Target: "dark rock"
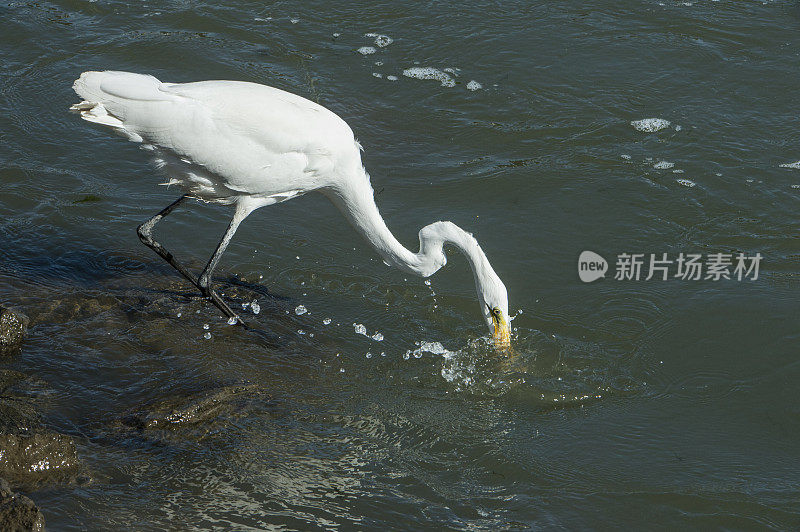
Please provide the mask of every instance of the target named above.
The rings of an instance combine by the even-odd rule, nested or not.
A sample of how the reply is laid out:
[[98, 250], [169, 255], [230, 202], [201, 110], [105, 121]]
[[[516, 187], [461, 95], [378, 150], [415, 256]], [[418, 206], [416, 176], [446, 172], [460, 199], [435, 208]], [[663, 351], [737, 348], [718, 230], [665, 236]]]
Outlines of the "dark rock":
[[29, 323], [28, 317], [19, 312], [0, 306], [0, 355], [6, 355], [13, 354], [19, 351], [22, 342]]
[[29, 498], [17, 493], [12, 492], [9, 483], [5, 480], [0, 478], [0, 530], [12, 532], [33, 531], [44, 531], [44, 517], [34, 502]]
[[0, 434], [0, 476], [8, 480], [12, 485], [31, 490], [46, 485], [70, 483], [80, 476], [80, 468], [74, 440], [69, 436], [44, 429], [38, 429], [34, 432], [15, 434], [8, 433]]

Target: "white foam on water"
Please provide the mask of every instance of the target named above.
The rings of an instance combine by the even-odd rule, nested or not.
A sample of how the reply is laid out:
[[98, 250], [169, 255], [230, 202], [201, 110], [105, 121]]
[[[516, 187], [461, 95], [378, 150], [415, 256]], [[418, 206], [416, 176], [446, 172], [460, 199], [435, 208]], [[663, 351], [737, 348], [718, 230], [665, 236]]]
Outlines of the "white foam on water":
[[671, 122], [667, 120], [659, 118], [647, 118], [629, 122], [637, 131], [646, 132], [657, 132], [670, 126]]
[[481, 89], [482, 88], [482, 84], [474, 80], [472, 80], [467, 83], [466, 88], [471, 91], [476, 91]]
[[455, 87], [455, 80], [448, 74], [438, 69], [431, 67], [411, 67], [403, 71], [403, 75], [407, 77], [424, 80], [435, 80], [440, 82], [443, 87]]
[[260, 313], [260, 307], [259, 303], [255, 300], [253, 300], [250, 305], [250, 307], [252, 311], [256, 315]]
[[688, 179], [677, 179], [677, 183], [687, 187], [692, 188], [696, 186], [696, 183]]
[[307, 313], [308, 312], [306, 308], [302, 305], [298, 305], [295, 309], [295, 314], [298, 315], [302, 315]]
[[628, 161], [632, 160], [632, 156], [628, 154], [622, 154], [621, 157], [624, 160]]
[[782, 168], [796, 169], [800, 169], [800, 161], [796, 161], [798, 162], [780, 164], [779, 167]]
[[339, 38], [337, 37], [341, 36], [341, 33], [337, 32], [336, 32], [331, 35], [335, 38]]
[[793, 184], [792, 183], [791, 188], [796, 189], [800, 189], [800, 184]]
[[364, 47], [360, 47], [357, 51], [363, 55], [369, 55], [373, 54], [377, 52], [377, 48], [370, 46], [362, 46]]
[[395, 41], [392, 38], [386, 35], [374, 33], [368, 33], [364, 36], [374, 38], [375, 45], [381, 48], [387, 47]]
[[232, 317], [227, 320], [227, 324], [233, 326], [231, 325], [236, 325], [237, 321], [238, 321], [236, 317]]
[[653, 165], [654, 170], [655, 169], [669, 169], [675, 167], [674, 163], [665, 161], [659, 161]]
[[203, 329], [205, 330], [209, 330], [210, 329], [210, 325], [207, 323], [203, 325]]
[[331, 318], [325, 318], [322, 323], [325, 325], [329, 325], [331, 322], [332, 321]]
[[384, 337], [381, 332], [375, 332], [371, 337], [373, 340], [378, 341], [383, 341]]
[[386, 78], [387, 80], [392, 81], [397, 81], [399, 78], [396, 76], [392, 75], [388, 75]]
[[684, 170], [680, 169], [676, 169], [672, 170], [672, 173], [679, 174], [680, 174], [684, 173]]
[[381, 74], [377, 72], [373, 72], [372, 75], [377, 78], [382, 78], [382, 74]]
[[358, 334], [362, 335], [367, 336], [367, 331], [366, 327], [362, 324], [353, 323], [355, 333]]

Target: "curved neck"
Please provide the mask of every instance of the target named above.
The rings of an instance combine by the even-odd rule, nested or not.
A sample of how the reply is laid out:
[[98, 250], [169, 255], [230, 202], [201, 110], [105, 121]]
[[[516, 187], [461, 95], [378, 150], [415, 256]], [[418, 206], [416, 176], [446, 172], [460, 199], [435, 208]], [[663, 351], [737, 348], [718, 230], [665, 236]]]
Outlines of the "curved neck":
[[477, 287], [480, 289], [481, 278], [493, 271], [486, 257], [474, 237], [451, 222], [436, 222], [425, 227], [419, 231], [420, 249], [416, 254], [404, 247], [389, 230], [379, 212], [374, 197], [368, 174], [362, 170], [363, 175], [355, 179], [344, 180], [342, 184], [327, 190], [326, 194], [341, 211], [359, 233], [371, 244], [386, 263], [407, 272], [427, 278], [446, 264], [446, 257], [443, 250], [444, 244], [452, 244], [466, 256], [472, 268]]

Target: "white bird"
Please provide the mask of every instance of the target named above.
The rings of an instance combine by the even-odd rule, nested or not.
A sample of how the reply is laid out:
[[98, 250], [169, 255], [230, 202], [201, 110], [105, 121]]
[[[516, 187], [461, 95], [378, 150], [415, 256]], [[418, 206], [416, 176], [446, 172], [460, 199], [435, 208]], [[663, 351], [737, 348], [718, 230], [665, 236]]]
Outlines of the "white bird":
[[[212, 272], [241, 222], [254, 210], [317, 190], [327, 196], [388, 264], [426, 278], [446, 264], [443, 245], [451, 244], [465, 254], [473, 271], [481, 312], [497, 344], [509, 343], [508, 292], [473, 236], [451, 222], [439, 221], [422, 228], [419, 233], [420, 249], [415, 253], [405, 248], [388, 230], [375, 203], [369, 176], [362, 164], [359, 145], [347, 123], [332, 111], [304, 98], [263, 84], [233, 81], [205, 81], [190, 83], [164, 83], [149, 75], [115, 71], [84, 72], [72, 87], [83, 101], [70, 107], [87, 121], [104, 125], [151, 151], [155, 164], [166, 172], [170, 183], [180, 186], [186, 194], [137, 228], [139, 238], [181, 273], [234, 322], [244, 323], [212, 289]], [[235, 212], [228, 228], [200, 277], [195, 277], [152, 237], [153, 226], [188, 198], [233, 205]]]

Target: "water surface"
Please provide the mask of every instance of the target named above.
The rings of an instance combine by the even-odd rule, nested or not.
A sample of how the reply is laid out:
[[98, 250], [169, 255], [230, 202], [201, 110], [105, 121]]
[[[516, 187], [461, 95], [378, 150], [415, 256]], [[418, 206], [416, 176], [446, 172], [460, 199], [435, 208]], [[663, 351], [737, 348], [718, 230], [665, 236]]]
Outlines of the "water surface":
[[[363, 3], [141, 2], [63, 0], [3, 5], [0, 39], [0, 301], [17, 305], [33, 319], [23, 354], [7, 364], [47, 382], [45, 422], [74, 437], [92, 482], [31, 492], [52, 529], [339, 528], [455, 529], [664, 527], [795, 528], [800, 524], [800, 410], [797, 405], [800, 254], [797, 241], [800, 170], [780, 166], [800, 160], [796, 74], [800, 69], [800, 8], [788, 1], [642, 2]], [[180, 195], [164, 186], [140, 149], [69, 114], [72, 81], [86, 69], [119, 69], [153, 74], [165, 81], [236, 79], [270, 84], [318, 101], [348, 120], [366, 151], [364, 156], [386, 224], [411, 248], [421, 226], [445, 218], [474, 233], [510, 292], [517, 355], [504, 360], [489, 356], [469, 267], [455, 251], [429, 285], [385, 266], [325, 199], [314, 194], [256, 212], [243, 224], [217, 271], [223, 293], [264, 336], [233, 328], [137, 239], [134, 227]], [[760, 253], [765, 257], [757, 281], [601, 281], [586, 285], [577, 279], [577, 256], [588, 248], [612, 260], [618, 253]], [[261, 390], [206, 428], [172, 438], [119, 431], [118, 422], [130, 409], [161, 399], [245, 382]], [[157, 234], [173, 252], [199, 271], [231, 216], [225, 207], [191, 204], [157, 227]], [[630, 125], [646, 117], [667, 120], [670, 127], [648, 134]]]

